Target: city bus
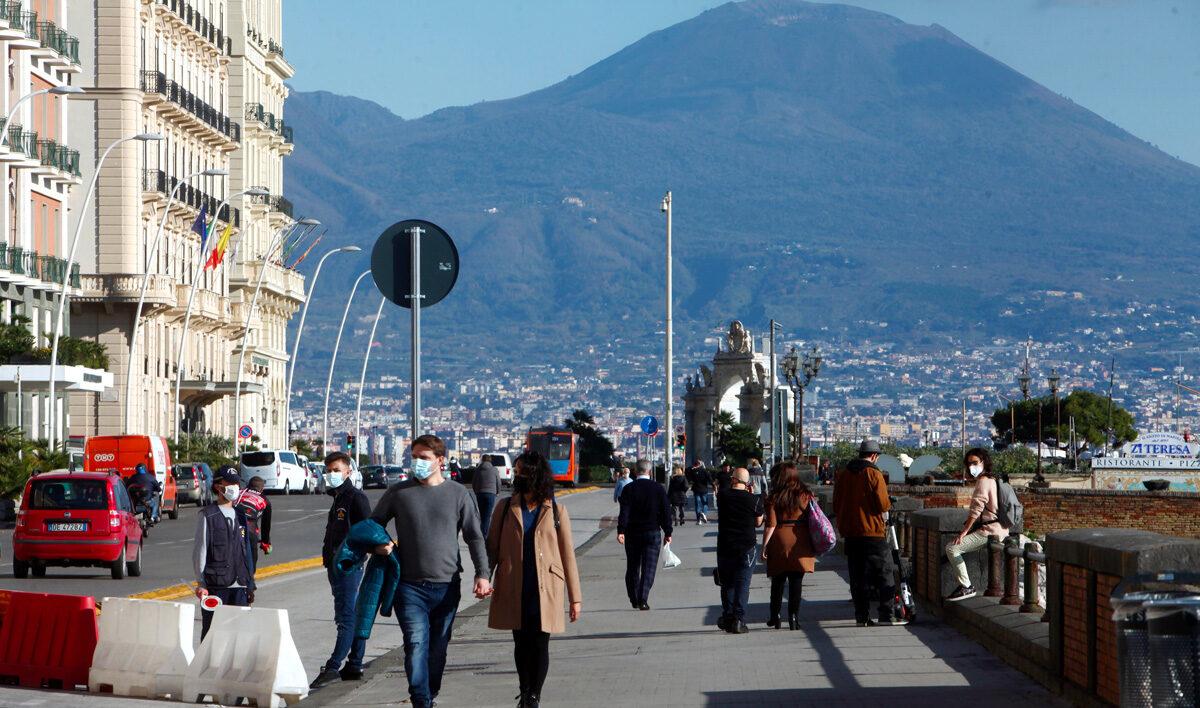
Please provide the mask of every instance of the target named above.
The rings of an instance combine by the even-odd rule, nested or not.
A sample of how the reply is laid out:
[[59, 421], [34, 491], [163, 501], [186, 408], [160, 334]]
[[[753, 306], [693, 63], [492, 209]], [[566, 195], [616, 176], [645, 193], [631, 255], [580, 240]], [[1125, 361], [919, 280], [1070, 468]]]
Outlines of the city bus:
[[578, 482], [580, 469], [579, 460], [579, 436], [570, 429], [564, 427], [547, 426], [529, 429], [526, 448], [540, 453], [548, 460], [556, 483], [572, 488]]

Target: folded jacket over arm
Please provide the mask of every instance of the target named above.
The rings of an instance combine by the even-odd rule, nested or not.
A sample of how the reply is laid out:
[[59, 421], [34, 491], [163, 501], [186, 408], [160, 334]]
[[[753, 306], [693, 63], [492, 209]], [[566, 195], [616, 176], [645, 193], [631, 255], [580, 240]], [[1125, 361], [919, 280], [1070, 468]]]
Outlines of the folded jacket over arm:
[[358, 593], [356, 607], [355, 638], [369, 639], [376, 614], [380, 614], [386, 617], [391, 615], [393, 600], [400, 576], [400, 567], [397, 554], [393, 553], [385, 556], [373, 555], [373, 548], [392, 541], [385, 528], [373, 520], [367, 519], [352, 525], [347, 537], [335, 555], [333, 569], [335, 575], [344, 577], [353, 573], [370, 555]]

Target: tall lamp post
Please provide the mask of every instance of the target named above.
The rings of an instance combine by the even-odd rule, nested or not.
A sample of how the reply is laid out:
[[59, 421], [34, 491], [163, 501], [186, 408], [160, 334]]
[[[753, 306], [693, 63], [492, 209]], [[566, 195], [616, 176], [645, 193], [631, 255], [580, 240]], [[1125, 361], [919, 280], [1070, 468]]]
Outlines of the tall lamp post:
[[806, 353], [802, 360], [794, 345], [784, 359], [783, 368], [784, 375], [796, 398], [796, 412], [794, 424], [795, 450], [793, 454], [793, 460], [798, 461], [803, 453], [803, 398], [804, 390], [814, 378], [818, 376], [823, 358], [815, 346], [811, 352]]
[[147, 253], [145, 271], [130, 339], [126, 378], [124, 417], [123, 431], [130, 435], [131, 398], [133, 375], [133, 354], [140, 328], [146, 293], [150, 279], [153, 261], [157, 255], [159, 244], [173, 203], [180, 187], [196, 176], [228, 176], [228, 171], [221, 169], [209, 169], [189, 174], [175, 184], [170, 193], [153, 242]]
[[331, 359], [324, 399], [322, 437], [323, 445], [327, 447], [329, 443], [328, 432], [328, 412], [332, 378], [333, 373], [337, 358], [340, 345], [340, 340], [342, 336], [350, 307], [359, 284], [363, 278], [371, 274], [369, 269], [358, 276], [347, 299]]
[[[57, 357], [62, 328], [62, 323], [70, 282], [70, 272], [64, 274], [56, 315], [51, 349], [49, 382], [48, 386], [49, 422], [48, 445], [51, 450], [55, 449], [57, 435], [56, 424], [56, 411], [57, 407], [54, 393], [56, 380]], [[66, 261], [68, 270], [74, 259], [86, 214], [98, 183], [98, 176], [108, 155], [119, 145], [134, 140], [144, 142], [165, 140], [164, 136], [156, 133], [143, 133], [116, 140], [106, 149], [97, 162], [92, 179], [80, 210], [76, 228], [71, 241]]]
[[284, 409], [285, 449], [290, 448], [290, 400], [298, 351], [303, 332], [307, 311], [315, 291], [315, 287], [325, 260], [336, 253], [344, 253], [361, 252], [361, 248], [357, 246], [345, 246], [328, 251], [322, 256], [310, 282], [298, 326], [287, 377]]
[[673, 307], [672, 218], [672, 193], [668, 190], [660, 205], [660, 210], [666, 214], [666, 306], [665, 329], [665, 391], [666, 413], [665, 474], [669, 476], [672, 472], [675, 440], [673, 421], [673, 324], [672, 313]]
[[1060, 378], [1056, 370], [1052, 368], [1051, 374], [1047, 378], [1048, 387], [1053, 396], [1056, 409], [1056, 428], [1055, 432], [1056, 450], [1060, 448], [1061, 426], [1061, 411], [1059, 405], [1059, 397], [1058, 397]]
[[[377, 327], [381, 317], [383, 308], [388, 299], [382, 297], [369, 335], [361, 373], [356, 412], [355, 435], [356, 446], [361, 438], [361, 413], [363, 394], [365, 382], [365, 375]], [[354, 468], [358, 469], [358, 453], [355, 449], [354, 456]], [[414, 384], [419, 386], [419, 381]]]
[[783, 326], [771, 318], [770, 323], [770, 373], [769, 377], [770, 399], [770, 464], [768, 469], [772, 469], [778, 458], [778, 438], [782, 437], [782, 431], [777, 430], [777, 416], [778, 418], [776, 395], [776, 369], [775, 332]]

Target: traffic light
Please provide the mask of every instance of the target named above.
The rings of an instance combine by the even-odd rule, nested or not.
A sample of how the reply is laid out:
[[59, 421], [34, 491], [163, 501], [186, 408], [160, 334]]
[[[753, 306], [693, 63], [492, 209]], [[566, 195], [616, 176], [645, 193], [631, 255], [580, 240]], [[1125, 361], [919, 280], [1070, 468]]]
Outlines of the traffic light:
[[347, 435], [347, 448], [348, 452], [352, 453], [355, 448], [355, 435]]
[[676, 437], [676, 446], [681, 450], [686, 448], [686, 441], [687, 437], [685, 433], [679, 433]]

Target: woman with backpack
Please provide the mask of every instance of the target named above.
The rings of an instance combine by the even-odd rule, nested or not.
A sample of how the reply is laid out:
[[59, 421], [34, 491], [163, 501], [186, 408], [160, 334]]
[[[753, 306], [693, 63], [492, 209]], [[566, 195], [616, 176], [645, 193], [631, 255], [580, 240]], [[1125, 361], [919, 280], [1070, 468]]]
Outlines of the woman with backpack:
[[782, 462], [776, 464], [771, 471], [772, 486], [765, 502], [765, 516], [761, 558], [767, 563], [767, 575], [771, 578], [769, 627], [781, 628], [781, 614], [784, 585], [788, 585], [788, 614], [789, 630], [799, 629], [798, 615], [804, 574], [815, 569], [815, 554], [806, 516], [811, 504], [815, 503], [814, 497], [801, 479], [794, 463]]
[[968, 451], [963, 459], [966, 470], [976, 481], [970, 504], [968, 517], [963, 530], [946, 548], [946, 553], [957, 577], [959, 586], [946, 600], [954, 602], [976, 596], [976, 590], [971, 583], [963, 554], [985, 547], [990, 536], [1006, 537], [1009, 529], [1000, 522], [999, 505], [999, 485], [992, 468], [990, 456], [985, 449], [976, 447]]
[[577, 620], [581, 610], [581, 593], [569, 518], [566, 509], [557, 505], [553, 498], [553, 474], [547, 460], [537, 451], [526, 451], [514, 461], [513, 494], [494, 511], [487, 539], [489, 562], [494, 575], [492, 601], [487, 625], [493, 629], [513, 631], [514, 655], [519, 681], [518, 708], [534, 708], [538, 706], [549, 663], [548, 644], [550, 634], [565, 631], [563, 613], [564, 595], [570, 600], [569, 613], [571, 623]]

